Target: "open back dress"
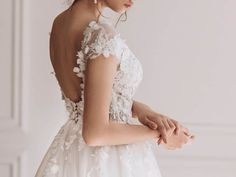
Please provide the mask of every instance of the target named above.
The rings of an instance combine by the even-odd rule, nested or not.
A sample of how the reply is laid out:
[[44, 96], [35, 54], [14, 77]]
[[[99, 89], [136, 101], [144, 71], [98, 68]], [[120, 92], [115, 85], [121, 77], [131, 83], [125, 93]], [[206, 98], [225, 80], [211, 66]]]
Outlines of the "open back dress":
[[84, 94], [83, 90], [85, 82], [85, 72], [87, 59], [93, 59], [102, 54], [107, 57], [114, 54], [119, 61], [119, 66], [116, 73], [112, 90], [112, 98], [109, 110], [109, 120], [118, 122], [124, 124], [140, 124], [136, 118], [132, 117], [132, 105], [135, 92], [143, 77], [143, 72], [141, 63], [129, 48], [126, 42], [114, 28], [109, 21], [90, 21], [83, 32], [82, 48], [77, 53], [77, 65], [72, 68], [74, 74], [81, 78], [83, 82], [80, 84], [81, 88], [81, 101], [75, 102], [66, 97], [61, 88], [62, 99], [65, 103], [65, 107], [68, 112], [68, 119], [59, 129], [42, 160], [40, 165], [36, 173], [35, 177], [162, 177], [158, 165], [158, 159], [157, 155], [158, 147], [156, 140], [151, 139], [130, 144], [103, 146], [88, 146], [85, 142], [82, 136], [83, 115], [84, 101]]

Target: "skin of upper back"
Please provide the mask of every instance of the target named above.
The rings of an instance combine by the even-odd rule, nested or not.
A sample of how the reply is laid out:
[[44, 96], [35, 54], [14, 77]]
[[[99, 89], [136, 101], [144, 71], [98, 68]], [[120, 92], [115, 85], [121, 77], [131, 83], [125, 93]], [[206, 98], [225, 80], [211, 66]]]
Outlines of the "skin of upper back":
[[72, 69], [76, 64], [76, 55], [81, 46], [81, 42], [83, 38], [83, 34], [82, 33], [85, 25], [83, 21], [75, 20], [78, 15], [77, 13], [67, 11], [63, 12], [56, 17], [53, 22], [50, 38], [50, 59], [58, 80], [59, 84], [67, 97], [76, 102], [80, 100], [81, 95], [80, 86], [81, 78], [77, 77], [73, 72]]

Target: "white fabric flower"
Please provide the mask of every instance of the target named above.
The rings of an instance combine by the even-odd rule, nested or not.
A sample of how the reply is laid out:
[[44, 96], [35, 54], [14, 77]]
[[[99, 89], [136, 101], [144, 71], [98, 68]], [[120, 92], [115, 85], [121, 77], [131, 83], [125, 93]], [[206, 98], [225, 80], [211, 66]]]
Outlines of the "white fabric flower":
[[73, 72], [77, 72], [76, 73], [80, 72], [80, 71], [79, 67], [74, 67], [73, 70]]
[[82, 51], [79, 51], [77, 54], [77, 55], [79, 58], [83, 58], [84, 55]]
[[85, 54], [87, 54], [89, 50], [89, 48], [86, 44], [84, 51]]

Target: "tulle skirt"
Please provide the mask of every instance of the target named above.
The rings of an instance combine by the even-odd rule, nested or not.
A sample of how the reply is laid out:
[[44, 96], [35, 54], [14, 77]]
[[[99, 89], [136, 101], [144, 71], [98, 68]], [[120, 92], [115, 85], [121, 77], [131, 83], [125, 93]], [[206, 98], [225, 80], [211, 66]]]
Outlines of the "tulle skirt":
[[[69, 119], [60, 129], [43, 158], [43, 159], [36, 173], [35, 177], [161, 177], [161, 175], [158, 164], [158, 159], [157, 155], [158, 147], [154, 139], [152, 139], [135, 143], [122, 145], [102, 146], [97, 146], [93, 147], [86, 145], [82, 137], [82, 124], [79, 120], [76, 124], [74, 120]], [[132, 120], [130, 120], [131, 124]]]

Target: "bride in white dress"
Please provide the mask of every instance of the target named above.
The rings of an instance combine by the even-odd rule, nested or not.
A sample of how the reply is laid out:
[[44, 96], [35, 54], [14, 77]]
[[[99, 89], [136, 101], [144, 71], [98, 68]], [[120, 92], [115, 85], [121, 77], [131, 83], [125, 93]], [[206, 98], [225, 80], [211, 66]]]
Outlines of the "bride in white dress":
[[65, 123], [59, 130], [43, 159], [36, 173], [35, 177], [161, 177], [157, 158], [158, 144], [162, 144], [167, 149], [176, 149], [180, 148], [185, 144], [191, 143], [194, 138], [187, 129], [174, 120], [168, 117], [156, 112], [146, 105], [133, 99], [135, 92], [143, 77], [143, 72], [141, 63], [130, 49], [125, 41], [116, 30], [111, 23], [105, 20], [99, 20], [102, 11], [106, 6], [119, 13], [126, 12], [132, 3], [127, 0], [102, 0], [98, 1], [84, 0], [75, 0], [72, 6], [56, 17], [53, 23], [50, 38], [50, 56], [54, 71], [69, 117]]

